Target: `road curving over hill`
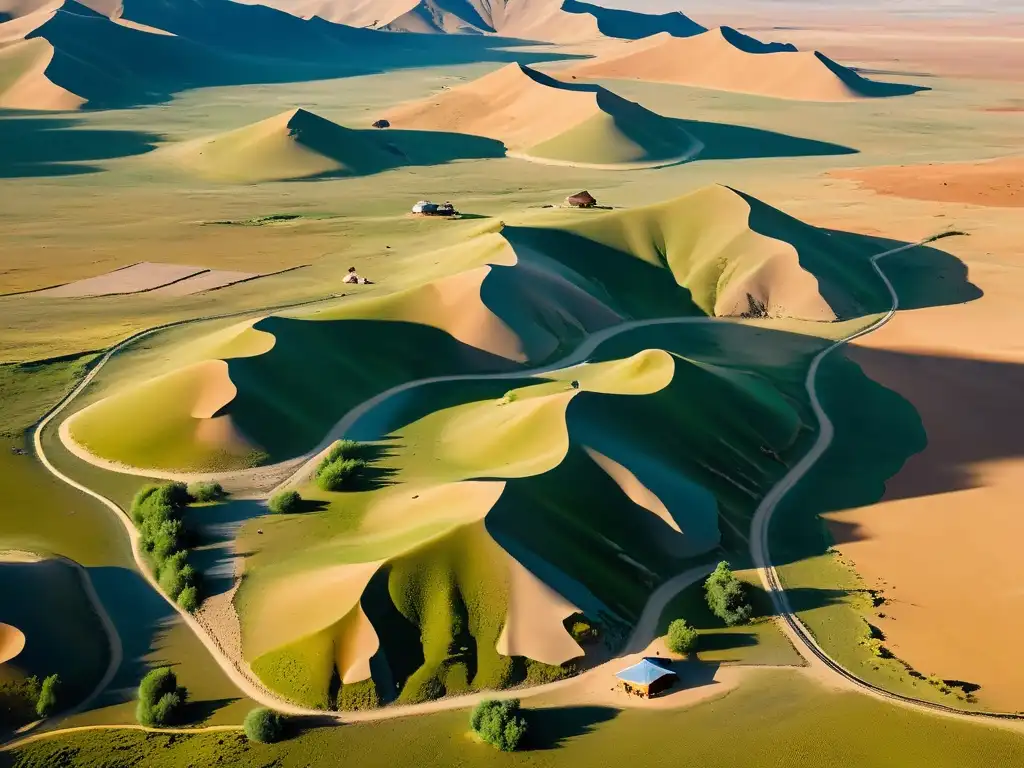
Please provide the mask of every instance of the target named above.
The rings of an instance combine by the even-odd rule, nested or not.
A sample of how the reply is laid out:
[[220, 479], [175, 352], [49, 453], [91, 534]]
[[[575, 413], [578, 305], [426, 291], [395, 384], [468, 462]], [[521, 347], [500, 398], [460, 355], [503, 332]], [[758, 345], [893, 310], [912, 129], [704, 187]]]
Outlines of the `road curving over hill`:
[[[887, 692], [855, 676], [829, 657], [794, 614], [770, 558], [767, 534], [772, 516], [780, 501], [808, 472], [831, 445], [834, 430], [817, 396], [816, 379], [823, 358], [846, 344], [883, 326], [893, 317], [899, 306], [898, 294], [878, 264], [882, 258], [915, 248], [955, 233], [945, 232], [875, 255], [870, 261], [892, 297], [892, 308], [877, 322], [827, 347], [813, 358], [804, 383], [820, 427], [818, 437], [810, 451], [775, 485], [758, 506], [752, 523], [751, 552], [763, 583], [772, 598], [784, 632], [809, 664], [827, 672], [832, 679], [849, 687], [911, 707], [969, 719], [1024, 720], [1024, 716], [1007, 713], [968, 712]], [[325, 718], [338, 722], [365, 722], [468, 707], [485, 697], [531, 697], [573, 685], [580, 677], [598, 674], [609, 664], [619, 664], [622, 659], [613, 659], [578, 676], [525, 690], [482, 692], [405, 706], [391, 706], [365, 712], [329, 712], [295, 706], [266, 690], [245, 667], [229, 657], [217, 640], [191, 615], [163, 594], [142, 557], [138, 532], [127, 514], [113, 501], [60, 472], [47, 458], [42, 442], [43, 431], [84, 390], [111, 356], [131, 343], [171, 326], [163, 326], [138, 333], [109, 349], [85, 379], [41, 420], [32, 433], [33, 445], [39, 460], [53, 476], [100, 501], [116, 515], [128, 532], [136, 565], [153, 588], [158, 591], [198, 638], [225, 673], [240, 690], [259, 703], [290, 715]], [[582, 364], [598, 345], [615, 335], [649, 325], [717, 322], [718, 318], [686, 317], [633, 321], [587, 337], [577, 349], [557, 363], [533, 370], [506, 374], [446, 376], [408, 382], [377, 395], [349, 411], [321, 443], [325, 448], [368, 411], [383, 404], [387, 399], [416, 386], [442, 381], [487, 378], [518, 378]], [[691, 568], [665, 582], [650, 596], [623, 653], [639, 653], [654, 640], [659, 616], [670, 598], [711, 571], [712, 563]], [[320, 449], [282, 485], [287, 485], [310, 470]], [[8, 744], [5, 750], [26, 743], [22, 740]]]

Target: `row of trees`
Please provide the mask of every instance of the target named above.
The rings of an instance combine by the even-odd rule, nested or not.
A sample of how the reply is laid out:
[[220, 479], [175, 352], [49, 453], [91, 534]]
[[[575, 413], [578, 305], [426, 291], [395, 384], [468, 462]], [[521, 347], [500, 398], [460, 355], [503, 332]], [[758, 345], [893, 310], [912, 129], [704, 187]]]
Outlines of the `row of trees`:
[[160, 485], [150, 485], [143, 488], [136, 494], [131, 506], [131, 516], [140, 533], [141, 545], [149, 560], [161, 588], [185, 610], [192, 612], [198, 607], [200, 598], [201, 576], [189, 563], [189, 538], [184, 521], [184, 513], [190, 503], [197, 501], [207, 502], [221, 498], [224, 494], [218, 483], [201, 483], [190, 487], [181, 482], [170, 482]]

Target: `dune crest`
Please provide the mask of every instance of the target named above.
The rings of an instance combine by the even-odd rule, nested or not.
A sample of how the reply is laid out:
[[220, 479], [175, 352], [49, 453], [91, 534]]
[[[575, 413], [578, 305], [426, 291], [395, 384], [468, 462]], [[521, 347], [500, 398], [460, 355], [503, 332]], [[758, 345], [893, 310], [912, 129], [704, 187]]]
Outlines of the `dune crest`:
[[695, 156], [701, 147], [698, 141], [677, 124], [601, 87], [561, 81], [521, 64], [510, 64], [480, 79], [424, 99], [398, 106], [386, 114], [393, 126], [474, 135], [502, 141], [510, 155], [533, 161], [597, 167], [652, 167], [680, 162]]
[[572, 67], [565, 71], [566, 76], [600, 79], [627, 79], [668, 83], [794, 100], [836, 102], [910, 94], [923, 89], [915, 86], [872, 81], [816, 51], [799, 51], [791, 45], [762, 42], [727, 27], [720, 27], [685, 39], [662, 34], [627, 44], [612, 53]]

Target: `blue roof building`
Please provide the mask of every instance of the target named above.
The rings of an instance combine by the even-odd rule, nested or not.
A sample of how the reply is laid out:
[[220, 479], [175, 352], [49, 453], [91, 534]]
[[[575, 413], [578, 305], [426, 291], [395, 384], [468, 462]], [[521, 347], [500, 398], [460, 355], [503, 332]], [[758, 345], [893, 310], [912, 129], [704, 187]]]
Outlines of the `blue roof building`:
[[645, 658], [639, 662], [617, 673], [616, 677], [625, 691], [642, 697], [649, 698], [671, 687], [678, 679], [677, 674], [670, 669], [668, 669], [649, 659]]

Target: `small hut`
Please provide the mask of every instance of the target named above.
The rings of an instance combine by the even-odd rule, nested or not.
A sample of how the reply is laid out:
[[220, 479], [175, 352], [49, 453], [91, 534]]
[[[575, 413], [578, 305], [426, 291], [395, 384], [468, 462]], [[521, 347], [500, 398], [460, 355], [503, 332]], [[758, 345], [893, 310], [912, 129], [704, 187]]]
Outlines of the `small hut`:
[[372, 124], [372, 127], [379, 129], [383, 129], [390, 128], [390, 122], [386, 119], [379, 119]]
[[670, 689], [679, 678], [675, 672], [645, 658], [636, 664], [620, 671], [616, 676], [620, 686], [627, 694], [636, 695], [642, 698], [651, 698], [664, 691]]
[[591, 208], [597, 205], [597, 200], [587, 191], [585, 190], [570, 196], [565, 199], [567, 206], [579, 208]]

